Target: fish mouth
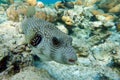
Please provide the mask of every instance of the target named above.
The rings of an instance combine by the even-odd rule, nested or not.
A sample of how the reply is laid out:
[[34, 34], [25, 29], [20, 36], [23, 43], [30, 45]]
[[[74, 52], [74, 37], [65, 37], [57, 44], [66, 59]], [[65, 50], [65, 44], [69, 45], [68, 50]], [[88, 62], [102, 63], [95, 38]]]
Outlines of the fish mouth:
[[72, 59], [67, 60], [72, 63], [74, 63], [76, 61]]
[[73, 65], [76, 63], [76, 60], [72, 59], [69, 59], [67, 62], [68, 64]]

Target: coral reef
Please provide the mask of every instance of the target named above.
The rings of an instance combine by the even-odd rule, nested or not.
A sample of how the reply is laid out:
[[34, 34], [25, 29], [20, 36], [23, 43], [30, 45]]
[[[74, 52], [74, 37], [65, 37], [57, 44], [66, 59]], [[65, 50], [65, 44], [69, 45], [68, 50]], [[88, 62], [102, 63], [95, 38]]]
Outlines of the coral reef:
[[56, 2], [55, 7], [56, 11], [57, 10], [60, 8], [65, 8], [65, 6], [60, 2]]
[[37, 0], [26, 0], [27, 3], [31, 6], [35, 6], [37, 4]]
[[[120, 14], [119, 15], [120, 10], [120, 0], [78, 0], [70, 2], [70, 4], [65, 2], [58, 2], [54, 4], [50, 5], [47, 5], [41, 2], [37, 2], [36, 0], [27, 0], [27, 4], [22, 1], [22, 3], [18, 3], [18, 0], [15, 0], [13, 4], [13, 0], [8, 0], [12, 2], [4, 2], [8, 4], [4, 4], [0, 4], [0, 80], [7, 79], [14, 80], [19, 79], [17, 80], [22, 80], [23, 77], [25, 80], [29, 79], [33, 79], [40, 80], [38, 79], [49, 80], [102, 80], [100, 79], [107, 80], [120, 80], [120, 18], [119, 20]], [[21, 21], [23, 20], [26, 15], [30, 16], [34, 16], [41, 19], [51, 22], [56, 25], [56, 27], [65, 33], [72, 37], [72, 45], [75, 49], [78, 56], [78, 60], [75, 65], [65, 65], [57, 63], [53, 61], [47, 62], [38, 62], [34, 60], [34, 55], [31, 54], [31, 49], [30, 45], [25, 44], [25, 37], [22, 32], [20, 26]], [[11, 20], [13, 21], [7, 21], [7, 17]], [[7, 5], [11, 3], [13, 5]], [[3, 2], [6, 0], [2, 0]], [[31, 7], [33, 8], [31, 11]], [[6, 15], [5, 13], [6, 10]], [[41, 69], [36, 69], [39, 68]]]
[[58, 10], [59, 8], [63, 8], [63, 9], [67, 8], [72, 9], [70, 8], [74, 8], [74, 3], [73, 2], [69, 2], [63, 1], [65, 2], [56, 2], [55, 5], [55, 9]]
[[72, 26], [73, 24], [72, 18], [71, 20], [69, 16], [62, 16], [62, 21], [64, 21], [66, 25]]
[[76, 0], [74, 4], [78, 5], [91, 6], [92, 6], [97, 3], [101, 1], [99, 0]]
[[7, 10], [7, 16], [8, 16], [10, 20], [17, 21], [18, 21], [19, 17], [19, 16], [16, 10], [14, 10], [14, 7], [16, 6], [12, 6], [8, 9]]
[[39, 8], [44, 8], [45, 7], [44, 3], [43, 3], [39, 1], [39, 3], [38, 1], [36, 6], [41, 7]]
[[50, 22], [53, 22], [57, 20], [57, 14], [55, 10], [56, 9], [52, 9], [48, 7], [44, 7], [44, 5], [42, 8], [42, 5], [40, 9], [40, 6], [36, 5], [37, 6], [29, 6], [28, 4], [24, 3], [16, 3], [12, 5], [11, 5], [7, 10], [6, 12], [9, 20], [16, 21], [22, 21], [26, 15], [28, 17], [35, 16], [39, 18], [43, 19]]
[[40, 8], [36, 7], [36, 11], [35, 16], [41, 19], [43, 19], [50, 22], [55, 22], [57, 19], [57, 11], [56, 13], [55, 9], [49, 8], [50, 7]]
[[14, 2], [14, 0], [1, 0], [0, 2], [3, 3], [9, 4], [13, 4]]
[[12, 5], [7, 9], [6, 13], [7, 15], [9, 20], [18, 21], [20, 20], [20, 15], [24, 15], [24, 17], [27, 13], [27, 6], [28, 8], [27, 4], [22, 4], [20, 3], [16, 4], [18, 3]]
[[[101, 0], [103, 1], [99, 1], [101, 2], [97, 5], [105, 11], [109, 12], [114, 13], [120, 12], [119, 6], [120, 4], [119, 5], [120, 1], [118, 0]], [[112, 3], [111, 4], [111, 2], [112, 2]]]
[[102, 12], [104, 11], [98, 10], [93, 10], [91, 11], [92, 13], [98, 20], [103, 21], [108, 21], [106, 22], [110, 21], [114, 21], [116, 18], [116, 17], [117, 16], [106, 13]]
[[[27, 80], [31, 80], [29, 79], [34, 80], [56, 80], [50, 76], [46, 70], [40, 69], [40, 70], [33, 67], [27, 67], [29, 68], [25, 68], [20, 72], [22, 73], [19, 73], [13, 76], [10, 80], [24, 80], [22, 79]], [[22, 77], [19, 77], [20, 76]]]
[[57, 26], [55, 26], [63, 32], [67, 34], [68, 34], [68, 29], [62, 24], [57, 24]]
[[120, 31], [120, 23], [118, 23], [120, 22], [116, 23], [117, 31]]
[[110, 13], [116, 13], [120, 12], [120, 4], [117, 5], [109, 10]]

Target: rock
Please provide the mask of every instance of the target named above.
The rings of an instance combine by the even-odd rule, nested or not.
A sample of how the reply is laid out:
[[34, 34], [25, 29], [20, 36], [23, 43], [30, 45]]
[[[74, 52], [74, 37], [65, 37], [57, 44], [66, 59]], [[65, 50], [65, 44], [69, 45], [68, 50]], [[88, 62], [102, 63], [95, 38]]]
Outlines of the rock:
[[103, 24], [101, 21], [93, 21], [95, 22], [91, 22], [92, 26], [92, 27], [97, 28], [101, 27]]
[[12, 76], [10, 80], [56, 80], [50, 76], [46, 70], [41, 70], [43, 69], [39, 70], [33, 67], [27, 67], [27, 68], [19, 73], [15, 74], [17, 75]]
[[73, 3], [76, 5], [82, 5], [83, 3], [83, 1], [81, 0], [77, 0]]
[[80, 38], [82, 39], [78, 38], [80, 39], [74, 38], [73, 39], [73, 43], [72, 41], [73, 46], [76, 50], [77, 53], [79, 57], [87, 57], [89, 54], [89, 45], [85, 44], [87, 43], [84, 39]]
[[118, 80], [120, 79], [119, 75], [109, 67], [102, 67], [104, 66], [103, 64], [99, 64], [100, 62], [93, 61], [93, 62], [88, 59], [84, 58], [82, 59], [78, 59], [78, 63], [75, 65], [65, 65], [54, 62], [45, 63], [41, 64], [40, 65], [39, 67], [44, 69], [48, 71], [51, 76], [58, 80], [87, 80], [91, 79], [89, 80], [94, 80], [94, 79], [98, 73], [101, 73], [108, 77], [109, 79]]
[[111, 27], [115, 26], [115, 23], [111, 21], [107, 21], [109, 22], [105, 22], [103, 25], [106, 27]]
[[0, 47], [0, 53], [1, 51], [0, 56], [0, 61], [6, 56], [8, 55], [8, 50], [6, 49], [2, 49], [5, 47]]
[[106, 17], [103, 15], [96, 15], [96, 17], [99, 21], [103, 22], [108, 20], [107, 17]]
[[41, 1], [37, 2], [37, 3], [36, 7], [37, 6], [40, 8], [44, 8], [46, 6], [42, 3], [44, 2], [39, 2]]
[[[1, 44], [4, 46], [6, 47], [4, 48], [11, 48], [17, 46], [15, 45], [20, 45], [24, 43], [24, 38], [23, 34], [20, 34], [18, 30], [17, 32], [17, 24], [19, 24], [20, 27], [20, 24], [18, 23], [17, 23], [13, 26], [14, 23], [10, 21], [7, 21], [3, 23], [0, 25], [0, 36], [2, 40]], [[14, 38], [14, 39], [13, 40], [13, 38]]]
[[82, 0], [76, 0], [75, 4], [80, 5], [88, 6], [92, 6], [96, 3], [100, 1], [101, 0], [90, 0], [86, 1]]
[[68, 34], [68, 31], [66, 27], [65, 29], [65, 26], [61, 24], [58, 24], [58, 26], [55, 26], [63, 32], [67, 34]]
[[4, 7], [0, 6], [0, 15], [2, 15], [6, 12], [5, 11]]
[[120, 4], [117, 5], [109, 10], [110, 13], [116, 13], [120, 12]]
[[[105, 11], [109, 12], [113, 11], [114, 14], [114, 11], [116, 11], [115, 12], [119, 10], [119, 7], [118, 9], [114, 7], [118, 5], [119, 5], [120, 1], [118, 0], [101, 0], [99, 4], [97, 5]], [[114, 10], [112, 9], [116, 9]]]
[[120, 31], [120, 22], [116, 23], [117, 32], [118, 31]]

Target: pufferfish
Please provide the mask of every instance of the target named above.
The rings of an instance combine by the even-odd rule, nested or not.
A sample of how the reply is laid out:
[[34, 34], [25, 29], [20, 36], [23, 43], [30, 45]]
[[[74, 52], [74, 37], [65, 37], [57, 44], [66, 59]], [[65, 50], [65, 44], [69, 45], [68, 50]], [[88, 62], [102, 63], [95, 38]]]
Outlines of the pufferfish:
[[35, 17], [29, 17], [25, 18], [22, 22], [22, 30], [25, 36], [25, 39], [28, 45], [29, 44], [31, 47], [31, 49], [34, 55], [35, 55], [39, 58], [40, 58], [41, 61], [51, 61], [51, 60], [55, 61], [59, 63], [66, 64], [75, 64], [75, 63], [77, 60], [77, 56], [75, 51], [73, 47], [72, 46], [72, 38], [68, 35], [59, 30], [55, 25], [51, 23], [41, 19], [39, 19]]

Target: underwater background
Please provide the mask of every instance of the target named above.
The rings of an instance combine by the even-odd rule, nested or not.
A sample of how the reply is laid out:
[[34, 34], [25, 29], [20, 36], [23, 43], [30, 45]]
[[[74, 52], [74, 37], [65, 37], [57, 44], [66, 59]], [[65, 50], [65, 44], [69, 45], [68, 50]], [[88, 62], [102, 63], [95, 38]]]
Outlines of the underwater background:
[[[0, 0], [0, 80], [120, 80], [120, 0]], [[43, 39], [44, 34], [51, 39], [41, 42]], [[43, 55], [48, 61], [41, 60]], [[53, 36], [52, 40], [50, 35], [57, 35], [57, 37]], [[40, 32], [44, 33], [40, 35]], [[42, 44], [42, 49], [41, 47]]]
[[58, 1], [61, 1], [59, 0], [39, 0], [37, 1], [41, 1], [46, 4], [53, 4]]

